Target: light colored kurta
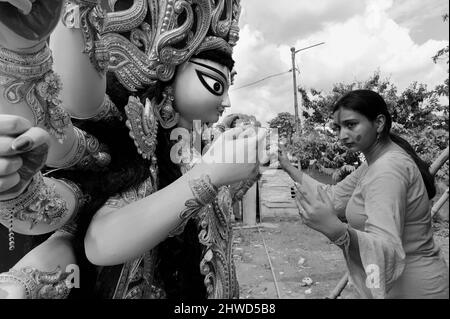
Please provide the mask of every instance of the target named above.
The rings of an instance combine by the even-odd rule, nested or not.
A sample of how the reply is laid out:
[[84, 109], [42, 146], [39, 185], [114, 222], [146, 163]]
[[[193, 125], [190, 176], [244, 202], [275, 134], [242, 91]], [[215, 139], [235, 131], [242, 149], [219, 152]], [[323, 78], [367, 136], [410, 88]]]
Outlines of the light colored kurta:
[[360, 256], [352, 256], [348, 251], [344, 252], [351, 280], [363, 298], [449, 298], [449, 285], [448, 268], [438, 246], [434, 243], [431, 220], [430, 203], [425, 186], [419, 170], [410, 156], [395, 144], [384, 154], [369, 166], [365, 163], [345, 179], [336, 185], [327, 187], [328, 192], [337, 210], [341, 213], [345, 213], [349, 225], [357, 235]]

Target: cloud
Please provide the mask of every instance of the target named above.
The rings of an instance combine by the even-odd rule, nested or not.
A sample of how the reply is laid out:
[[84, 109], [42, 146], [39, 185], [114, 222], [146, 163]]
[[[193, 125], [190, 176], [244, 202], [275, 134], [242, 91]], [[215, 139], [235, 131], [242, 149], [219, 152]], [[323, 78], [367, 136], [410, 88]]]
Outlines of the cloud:
[[423, 21], [431, 17], [441, 16], [445, 13], [448, 13], [449, 7], [449, 2], [445, 0], [394, 0], [394, 5], [389, 8], [388, 13], [390, 17], [399, 23], [405, 23], [402, 25], [409, 27], [420, 25], [422, 21]]
[[[432, 87], [443, 81], [447, 76], [447, 64], [433, 64], [431, 57], [440, 49], [448, 44], [448, 40], [438, 41], [431, 38], [421, 44], [414, 43], [408, 28], [396, 22], [392, 17], [392, 11], [398, 1], [388, 0], [357, 0], [365, 5], [362, 10], [341, 21], [325, 18], [319, 22], [320, 27], [294, 40], [296, 48], [302, 48], [325, 40], [325, 45], [300, 52], [296, 57], [300, 71], [299, 84], [307, 88], [315, 88], [321, 90], [329, 90], [334, 83], [366, 79], [379, 69], [383, 77], [390, 77], [400, 90], [408, 86], [411, 82], [416, 81], [427, 84]], [[264, 14], [259, 23], [249, 23], [248, 14], [255, 2], [245, 0], [243, 4], [246, 12], [241, 21], [243, 25], [241, 33], [241, 39], [235, 51], [236, 66], [238, 74], [235, 84], [235, 89], [270, 75], [288, 71], [291, 67], [290, 45], [291, 41], [289, 35], [273, 40], [273, 35], [285, 28], [284, 19], [277, 23], [271, 23], [272, 29], [280, 29], [269, 32], [257, 28], [265, 20]], [[260, 121], [265, 122], [274, 117], [277, 113], [287, 111], [294, 113], [292, 73], [278, 76], [250, 87], [230, 92], [233, 104], [232, 110], [255, 115]], [[313, 10], [310, 0], [296, 0], [292, 10], [304, 11]], [[272, 9], [274, 1], [257, 0], [260, 8]], [[314, 9], [317, 15], [326, 17], [327, 9], [322, 7]], [[289, 16], [295, 16], [295, 12], [290, 12], [286, 20], [289, 25]], [[348, 1], [332, 1], [341, 4]]]
[[[283, 63], [281, 49], [278, 45], [271, 43], [266, 40], [261, 32], [252, 29], [250, 25], [245, 25], [241, 31], [241, 38], [235, 52], [237, 74], [234, 87], [232, 87], [230, 93], [232, 104], [231, 112], [242, 112], [254, 115], [259, 119], [266, 120], [274, 117], [277, 113], [290, 110], [286, 104], [286, 96], [292, 96], [293, 87], [292, 82], [292, 73], [287, 72], [292, 67]], [[262, 82], [256, 85], [243, 88], [240, 88], [256, 80], [262, 79], [268, 76], [282, 73], [284, 74]]]
[[275, 44], [285, 43], [294, 43], [298, 38], [318, 30], [323, 27], [323, 21], [334, 22], [344, 21], [350, 17], [364, 10], [364, 3], [360, 0], [346, 0], [345, 2], [333, 0], [308, 1], [288, 0], [245, 0], [241, 2], [244, 7], [243, 20], [257, 30], [261, 31], [265, 36], [267, 40]]
[[426, 42], [431, 35], [433, 39], [440, 40], [444, 40], [449, 38], [449, 29], [443, 24], [442, 15], [449, 12], [449, 4], [448, 0], [395, 0], [393, 6], [388, 11], [389, 16], [395, 21], [402, 26], [410, 29], [410, 34], [414, 41], [420, 44]]

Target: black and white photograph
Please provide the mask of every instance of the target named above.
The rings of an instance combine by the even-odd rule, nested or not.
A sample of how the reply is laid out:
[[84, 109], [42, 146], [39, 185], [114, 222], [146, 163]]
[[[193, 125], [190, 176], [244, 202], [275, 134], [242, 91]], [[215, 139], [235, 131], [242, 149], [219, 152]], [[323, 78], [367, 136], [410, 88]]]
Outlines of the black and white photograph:
[[284, 304], [297, 309], [308, 299], [400, 299], [449, 299], [449, 1], [441, 0], [0, 0], [0, 299], [64, 299], [68, 300], [155, 299], [170, 318], [213, 317], [230, 314], [280, 318]]

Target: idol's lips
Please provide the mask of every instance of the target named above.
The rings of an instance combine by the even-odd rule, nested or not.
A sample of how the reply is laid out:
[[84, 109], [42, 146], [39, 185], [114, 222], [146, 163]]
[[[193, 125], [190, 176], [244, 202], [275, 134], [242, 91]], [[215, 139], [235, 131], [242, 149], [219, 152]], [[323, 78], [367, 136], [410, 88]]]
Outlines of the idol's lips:
[[33, 4], [32, 10], [28, 15], [24, 15], [20, 10], [8, 3], [0, 2], [0, 22], [20, 36], [28, 40], [35, 41], [42, 40], [49, 35], [58, 22], [64, 0], [36, 0]]

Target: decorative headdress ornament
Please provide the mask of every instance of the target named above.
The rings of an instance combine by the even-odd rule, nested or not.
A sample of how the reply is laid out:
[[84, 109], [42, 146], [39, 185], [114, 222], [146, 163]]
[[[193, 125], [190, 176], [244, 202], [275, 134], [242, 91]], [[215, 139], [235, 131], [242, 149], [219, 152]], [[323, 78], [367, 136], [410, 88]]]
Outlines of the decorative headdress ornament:
[[[125, 10], [115, 10], [118, 4], [122, 5], [127, 1], [108, 0], [109, 9], [105, 10], [97, 6], [81, 19], [82, 28], [85, 32], [85, 38], [98, 38], [95, 42], [96, 51], [93, 56], [108, 60], [108, 71], [113, 72], [124, 87], [130, 91], [154, 85], [158, 81], [168, 81], [173, 77], [176, 67], [185, 62], [194, 55], [209, 50], [219, 50], [231, 56], [233, 48], [239, 39], [239, 30], [240, 0], [129, 0], [130, 6]], [[70, 14], [70, 9], [66, 14], [66, 19]], [[88, 33], [94, 29], [96, 34]]]
[[[173, 78], [177, 66], [187, 61], [193, 56], [206, 51], [219, 51], [231, 57], [233, 49], [239, 39], [239, 18], [241, 9], [240, 0], [83, 0], [67, 0], [62, 22], [68, 27], [81, 28], [85, 43], [85, 50], [98, 70], [102, 72], [108, 71], [113, 73], [126, 90], [135, 93], [138, 89], [151, 88], [161, 81], [166, 82]], [[156, 145], [156, 132], [158, 123], [165, 129], [173, 127], [179, 120], [173, 111], [171, 92], [165, 90], [163, 101], [158, 104], [154, 100], [147, 102], [145, 108], [138, 99], [131, 97], [125, 109], [128, 120], [127, 124], [140, 154], [149, 160], [153, 155]], [[150, 116], [152, 108], [155, 116]]]

